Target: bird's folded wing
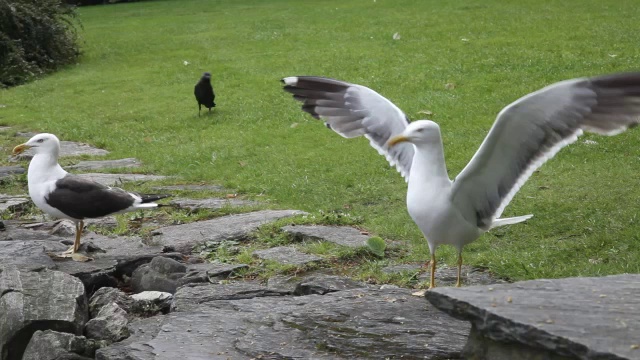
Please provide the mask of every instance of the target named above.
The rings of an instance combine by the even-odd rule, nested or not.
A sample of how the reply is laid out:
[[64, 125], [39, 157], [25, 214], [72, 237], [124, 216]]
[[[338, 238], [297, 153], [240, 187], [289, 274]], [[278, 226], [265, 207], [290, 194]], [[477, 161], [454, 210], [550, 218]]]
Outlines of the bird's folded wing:
[[318, 119], [322, 119], [328, 127], [345, 138], [351, 138], [364, 135], [370, 142], [371, 146], [387, 159], [391, 165], [396, 167], [403, 177], [408, 180], [414, 152], [413, 144], [401, 143], [390, 149], [386, 145], [390, 138], [401, 133], [408, 124], [407, 116], [390, 101], [367, 87], [327, 78], [308, 76], [288, 77], [281, 80], [285, 83], [284, 90], [293, 94], [295, 99], [303, 102], [302, 109]]
[[487, 137], [469, 163], [456, 178], [452, 190], [452, 201], [469, 221], [476, 223], [481, 228], [488, 229], [494, 219], [499, 218], [502, 212], [519, 189], [535, 170], [552, 157], [563, 147], [577, 140], [583, 130], [604, 135], [615, 135], [640, 123], [640, 73], [627, 73], [591, 78], [575, 79], [557, 83], [523, 97], [504, 108], [499, 114]]

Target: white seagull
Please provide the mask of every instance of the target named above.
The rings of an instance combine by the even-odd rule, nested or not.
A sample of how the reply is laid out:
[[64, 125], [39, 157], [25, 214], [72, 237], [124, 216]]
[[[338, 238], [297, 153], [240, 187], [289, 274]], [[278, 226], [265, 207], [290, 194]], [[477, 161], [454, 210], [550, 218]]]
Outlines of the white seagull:
[[521, 98], [502, 109], [485, 139], [469, 163], [452, 182], [448, 177], [439, 125], [432, 121], [422, 120], [409, 123], [407, 116], [389, 100], [367, 87], [327, 78], [308, 76], [287, 77], [283, 79], [284, 89], [294, 95], [294, 99], [303, 102], [302, 109], [316, 118], [324, 120], [327, 127], [346, 138], [365, 136], [373, 147], [395, 167], [409, 184], [406, 201], [409, 214], [427, 239], [431, 255], [430, 288], [435, 287], [436, 249], [441, 244], [453, 245], [458, 251], [458, 274], [456, 286], [460, 286], [462, 248], [490, 229], [500, 226], [522, 222], [533, 216], [529, 215], [507, 218], [500, 218], [504, 209], [533, 172], [565, 146], [575, 141], [585, 131], [605, 135], [615, 135], [640, 124], [640, 72], [567, 80], [553, 84]]
[[62, 218], [71, 220], [75, 223], [76, 233], [74, 244], [70, 249], [55, 256], [62, 257], [70, 257], [75, 260], [86, 261], [91, 259], [77, 254], [84, 224], [83, 220], [87, 218], [98, 218], [113, 214], [158, 207], [154, 201], [170, 196], [168, 195], [142, 195], [126, 191], [119, 188], [110, 187], [67, 173], [58, 163], [60, 144], [58, 139], [54, 134], [42, 133], [34, 136], [25, 143], [16, 146], [13, 150], [14, 155], [20, 154], [29, 148], [35, 149], [35, 154], [29, 165], [27, 177], [29, 194], [36, 206], [44, 212], [56, 218]]

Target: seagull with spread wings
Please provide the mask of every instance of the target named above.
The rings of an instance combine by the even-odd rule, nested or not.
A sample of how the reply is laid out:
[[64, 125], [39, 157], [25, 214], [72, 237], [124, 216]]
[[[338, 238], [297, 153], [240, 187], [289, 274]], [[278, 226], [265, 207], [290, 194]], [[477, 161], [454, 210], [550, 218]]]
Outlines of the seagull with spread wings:
[[524, 96], [502, 109], [485, 139], [466, 167], [451, 182], [447, 172], [439, 124], [429, 120], [409, 122], [407, 116], [389, 100], [367, 87], [328, 78], [309, 76], [284, 77], [284, 90], [293, 94], [295, 100], [303, 102], [302, 109], [316, 118], [324, 120], [327, 127], [346, 138], [365, 136], [373, 147], [395, 167], [408, 183], [407, 206], [409, 214], [427, 239], [431, 255], [430, 288], [435, 287], [436, 249], [441, 244], [453, 245], [458, 250], [458, 273], [456, 287], [461, 285], [462, 248], [490, 229], [527, 220], [533, 215], [501, 218], [502, 212], [520, 188], [537, 168], [552, 157], [562, 148], [574, 142], [585, 131], [603, 135], [615, 135], [640, 124], [640, 72], [635, 72], [561, 81]]

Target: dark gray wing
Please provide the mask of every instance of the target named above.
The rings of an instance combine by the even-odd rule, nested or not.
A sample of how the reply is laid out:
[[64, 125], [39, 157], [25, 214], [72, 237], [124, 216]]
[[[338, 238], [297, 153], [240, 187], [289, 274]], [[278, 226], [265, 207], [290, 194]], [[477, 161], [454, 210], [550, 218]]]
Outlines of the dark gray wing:
[[70, 174], [68, 174], [56, 182], [56, 188], [45, 199], [48, 204], [69, 216], [77, 219], [94, 218], [100, 217], [119, 212], [129, 208], [133, 205], [136, 199], [129, 193], [124, 190], [105, 186], [99, 183], [84, 179]]
[[390, 101], [374, 91], [366, 87], [328, 78], [308, 76], [299, 76], [283, 78], [284, 90], [293, 94], [296, 100], [303, 102], [302, 109], [318, 119], [322, 119], [328, 127], [345, 138], [351, 138], [363, 135], [370, 141], [371, 146], [384, 156], [391, 165], [396, 167], [403, 177], [408, 181], [414, 150], [413, 144], [407, 143], [401, 143], [389, 149], [386, 144], [391, 137], [401, 134], [408, 124], [407, 116]]
[[585, 131], [606, 135], [616, 135], [640, 123], [640, 73], [625, 73], [599, 77], [575, 79], [556, 83], [523, 97], [504, 108], [499, 114], [493, 126], [482, 144], [469, 163], [456, 178], [452, 190], [452, 201], [469, 221], [476, 223], [482, 228], [490, 227], [494, 219], [498, 219], [512, 198], [536, 169], [553, 156], [563, 147], [575, 141]]

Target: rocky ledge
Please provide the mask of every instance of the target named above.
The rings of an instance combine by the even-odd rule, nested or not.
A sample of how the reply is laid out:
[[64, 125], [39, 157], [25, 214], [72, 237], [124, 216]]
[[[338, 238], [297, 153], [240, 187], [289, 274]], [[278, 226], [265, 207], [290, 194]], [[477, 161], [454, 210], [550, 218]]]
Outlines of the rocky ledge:
[[551, 280], [539, 280], [487, 286], [474, 286], [463, 288], [440, 288], [427, 292], [426, 297], [437, 308], [457, 318], [470, 321], [472, 326], [464, 351], [465, 358], [472, 360], [509, 360], [513, 359], [530, 360], [539, 359], [562, 360], [601, 360], [640, 359], [640, 275], [620, 275], [592, 278], [571, 278]]

